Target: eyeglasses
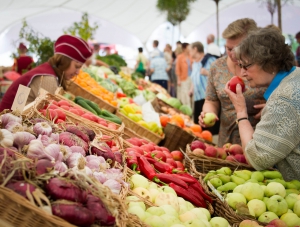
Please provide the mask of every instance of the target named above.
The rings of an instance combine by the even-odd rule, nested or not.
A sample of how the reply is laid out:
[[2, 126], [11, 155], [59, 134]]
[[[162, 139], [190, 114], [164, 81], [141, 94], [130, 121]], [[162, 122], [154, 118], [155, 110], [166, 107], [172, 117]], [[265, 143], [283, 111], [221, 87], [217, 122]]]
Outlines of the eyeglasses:
[[240, 68], [242, 68], [247, 71], [249, 67], [253, 65], [253, 63], [251, 63], [247, 65], [239, 64]]

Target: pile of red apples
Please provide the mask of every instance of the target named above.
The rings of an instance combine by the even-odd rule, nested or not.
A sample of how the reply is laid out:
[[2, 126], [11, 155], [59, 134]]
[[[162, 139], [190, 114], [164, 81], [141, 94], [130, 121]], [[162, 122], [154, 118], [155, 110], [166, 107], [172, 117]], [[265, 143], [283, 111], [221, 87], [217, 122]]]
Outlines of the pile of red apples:
[[242, 163], [247, 164], [247, 162], [245, 156], [244, 156], [242, 147], [238, 144], [236, 144], [226, 143], [222, 148], [213, 146], [210, 145], [198, 140], [194, 140], [190, 145], [191, 150], [194, 155], [199, 156], [203, 155], [214, 158], [217, 158], [230, 161], [238, 162]]

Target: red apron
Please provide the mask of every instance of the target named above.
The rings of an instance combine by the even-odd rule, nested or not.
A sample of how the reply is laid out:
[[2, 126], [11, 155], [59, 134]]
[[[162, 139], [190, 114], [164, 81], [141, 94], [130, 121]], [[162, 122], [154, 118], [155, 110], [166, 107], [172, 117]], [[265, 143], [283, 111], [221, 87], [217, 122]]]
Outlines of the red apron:
[[53, 69], [48, 62], [46, 62], [31, 70], [23, 75], [15, 81], [12, 84], [8, 89], [3, 97], [1, 102], [0, 105], [0, 112], [4, 110], [5, 109], [11, 109], [13, 102], [19, 86], [21, 84], [25, 86], [29, 87], [32, 81], [36, 76], [40, 76], [44, 75], [49, 76], [53, 76], [57, 77]]

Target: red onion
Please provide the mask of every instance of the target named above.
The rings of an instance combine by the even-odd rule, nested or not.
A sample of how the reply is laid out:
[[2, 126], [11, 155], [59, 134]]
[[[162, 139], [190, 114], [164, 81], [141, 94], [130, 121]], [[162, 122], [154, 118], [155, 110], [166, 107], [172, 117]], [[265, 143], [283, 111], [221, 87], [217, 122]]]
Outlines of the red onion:
[[73, 154], [74, 153], [79, 153], [83, 155], [85, 157], [86, 156], [86, 152], [85, 151], [82, 147], [78, 146], [71, 146], [70, 148]]
[[115, 159], [114, 153], [110, 151], [102, 151], [105, 150], [106, 150], [107, 146], [110, 149], [105, 143], [105, 146], [101, 146], [101, 149], [104, 149], [102, 150], [98, 149], [100, 148], [92, 147], [91, 149], [91, 153], [96, 155], [98, 156], [102, 156], [106, 161], [108, 163], [112, 166], [114, 165]]
[[32, 193], [36, 188], [36, 187], [26, 182], [15, 182], [13, 183], [11, 182], [7, 184], [6, 187], [10, 189], [19, 194], [25, 198], [28, 198], [26, 194], [26, 191], [28, 191], [31, 195]]

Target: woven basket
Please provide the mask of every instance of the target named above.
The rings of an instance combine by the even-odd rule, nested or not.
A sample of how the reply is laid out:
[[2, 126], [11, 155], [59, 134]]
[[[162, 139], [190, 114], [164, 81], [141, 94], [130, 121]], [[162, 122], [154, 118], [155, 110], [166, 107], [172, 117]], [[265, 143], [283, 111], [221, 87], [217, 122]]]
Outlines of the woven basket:
[[164, 139], [164, 136], [162, 137], [155, 133], [154, 133], [151, 131], [140, 125], [129, 118], [118, 111], [116, 114], [118, 117], [122, 119], [122, 121], [125, 125], [125, 127], [127, 127], [132, 131], [134, 132], [140, 136], [145, 138], [151, 141], [156, 144], [157, 144], [162, 140]]
[[53, 215], [50, 215], [45, 212], [29, 202], [29, 201], [13, 191], [7, 188], [0, 186], [0, 219], [5, 221], [9, 224], [14, 227], [57, 227], [76, 227], [71, 224], [60, 218]]
[[72, 101], [73, 100], [75, 99], [75, 95], [71, 94], [70, 92], [66, 92], [63, 88], [64, 87], [58, 87], [55, 92], [55, 96], [59, 97], [60, 98], [66, 100], [70, 100], [63, 95], [67, 94], [72, 97]]
[[162, 100], [156, 97], [151, 103], [156, 112], [161, 113], [165, 113], [162, 109], [162, 107], [172, 108], [176, 113], [180, 114], [184, 114], [184, 113], [168, 104]]
[[[115, 124], [114, 122], [110, 122], [117, 126], [117, 130], [110, 129], [99, 124], [72, 113], [63, 109], [61, 109], [65, 112], [67, 121], [69, 121], [73, 123], [78, 123], [83, 124], [93, 129], [97, 132], [105, 133], [105, 134], [118, 136], [122, 135], [125, 126], [123, 122], [121, 125]], [[45, 105], [51, 103], [48, 101], [53, 100], [57, 101], [62, 100], [58, 97], [50, 94], [47, 94], [46, 96], [36, 99], [36, 103], [33, 107], [32, 110], [28, 110], [26, 114], [30, 116], [34, 115], [37, 116], [44, 118], [44, 117], [39, 111], [39, 109], [42, 109]], [[79, 107], [78, 105], [69, 100], [70, 105]], [[34, 113], [29, 114], [30, 111]], [[109, 122], [111, 121], [105, 120]]]
[[74, 82], [72, 81], [71, 80], [67, 88], [67, 91], [75, 95], [76, 96], [80, 96], [84, 98], [94, 102], [99, 105], [99, 107], [104, 109], [112, 113], [115, 113], [117, 109], [118, 108], [114, 106], [97, 96], [93, 94], [87, 90], [83, 88]]
[[233, 171], [239, 169], [245, 169], [253, 171], [254, 169], [250, 166], [242, 163], [224, 160], [222, 159], [214, 158], [203, 155], [194, 155], [191, 151], [189, 143], [186, 147], [186, 152], [187, 158], [185, 158], [185, 167], [199, 176], [203, 176], [211, 170], [217, 170], [223, 167], [228, 167]]

